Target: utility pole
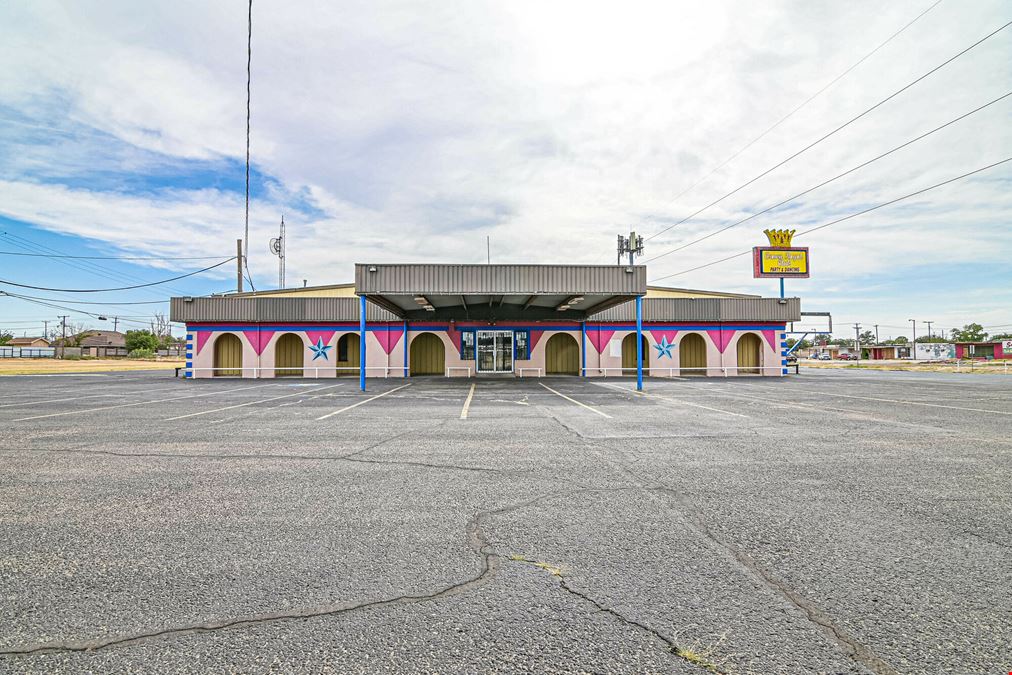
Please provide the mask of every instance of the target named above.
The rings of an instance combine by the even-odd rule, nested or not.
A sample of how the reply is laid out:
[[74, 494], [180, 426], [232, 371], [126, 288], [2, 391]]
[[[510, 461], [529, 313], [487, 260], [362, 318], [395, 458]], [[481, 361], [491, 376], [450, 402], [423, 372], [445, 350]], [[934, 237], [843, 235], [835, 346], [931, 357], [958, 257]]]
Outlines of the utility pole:
[[61, 320], [62, 331], [61, 348], [60, 359], [64, 358], [65, 354], [66, 332], [66, 319], [69, 318], [65, 315], [58, 316]]
[[860, 341], [860, 326], [859, 322], [854, 324], [855, 334], [855, 352], [856, 360], [860, 361], [861, 352]]
[[114, 332], [118, 332], [118, 324], [119, 318], [117, 317], [111, 317], [113, 318], [114, 326]]
[[932, 337], [931, 326], [934, 321], [927, 321], [923, 322], [926, 323], [928, 327], [928, 336], [929, 340]]
[[237, 254], [236, 258], [237, 264], [237, 292], [242, 294], [243, 290], [243, 239], [237, 239]]
[[879, 337], [879, 326], [880, 325], [876, 324], [874, 326], [876, 339], [875, 337], [875, 339], [876, 345], [880, 344]]
[[633, 230], [628, 238], [618, 235], [617, 256], [617, 264], [622, 265], [622, 256], [627, 253], [629, 257], [629, 265], [634, 266], [635, 255], [642, 255], [644, 249], [642, 236], [637, 236]]
[[908, 319], [912, 324], [912, 330], [911, 353], [911, 357], [913, 360], [917, 360], [916, 349], [916, 319]]
[[47, 320], [43, 320], [44, 326], [44, 332], [43, 336], [47, 341], [49, 338], [48, 329], [48, 325], [49, 321]]

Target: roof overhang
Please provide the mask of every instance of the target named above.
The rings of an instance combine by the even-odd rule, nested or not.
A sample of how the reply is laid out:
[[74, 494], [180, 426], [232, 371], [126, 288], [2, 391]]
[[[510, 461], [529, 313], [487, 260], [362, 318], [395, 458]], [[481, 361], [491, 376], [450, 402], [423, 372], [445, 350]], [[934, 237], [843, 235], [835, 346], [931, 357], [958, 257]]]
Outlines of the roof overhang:
[[583, 320], [589, 315], [629, 301], [646, 293], [646, 272], [643, 266], [401, 264], [357, 264], [355, 276], [356, 293], [400, 317], [413, 320]]

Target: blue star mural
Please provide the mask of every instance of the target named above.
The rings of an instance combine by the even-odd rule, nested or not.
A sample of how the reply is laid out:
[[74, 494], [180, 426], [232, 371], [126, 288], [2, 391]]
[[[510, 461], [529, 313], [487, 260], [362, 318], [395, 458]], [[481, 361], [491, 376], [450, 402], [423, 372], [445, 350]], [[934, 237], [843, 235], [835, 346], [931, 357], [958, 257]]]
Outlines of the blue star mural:
[[671, 351], [675, 345], [668, 342], [665, 335], [660, 342], [654, 346], [658, 353], [658, 358], [663, 357], [672, 357]]
[[328, 353], [333, 347], [329, 345], [324, 345], [322, 338], [319, 338], [316, 345], [310, 345], [309, 349], [314, 353], [313, 361], [314, 361], [321, 357], [328, 361], [329, 359]]

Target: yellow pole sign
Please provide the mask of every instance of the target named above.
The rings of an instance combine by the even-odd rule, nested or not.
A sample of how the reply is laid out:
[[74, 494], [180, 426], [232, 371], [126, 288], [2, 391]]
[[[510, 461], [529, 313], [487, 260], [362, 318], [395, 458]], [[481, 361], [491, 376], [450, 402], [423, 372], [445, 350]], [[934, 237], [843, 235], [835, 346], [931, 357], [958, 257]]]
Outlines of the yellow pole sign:
[[791, 241], [796, 230], [780, 230], [773, 229], [764, 231], [769, 241], [769, 247], [760, 246], [753, 249], [753, 264], [754, 278], [806, 278], [810, 277], [809, 260], [809, 249], [805, 247], [791, 247]]

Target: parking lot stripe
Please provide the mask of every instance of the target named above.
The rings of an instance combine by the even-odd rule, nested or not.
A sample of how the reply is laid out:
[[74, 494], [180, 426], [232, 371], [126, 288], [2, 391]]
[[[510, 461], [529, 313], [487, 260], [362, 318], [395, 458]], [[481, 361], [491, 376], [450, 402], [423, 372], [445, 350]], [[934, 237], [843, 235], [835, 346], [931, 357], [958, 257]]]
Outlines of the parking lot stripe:
[[332, 412], [317, 418], [317, 421], [323, 420], [346, 411], [357, 407], [374, 400], [395, 392], [411, 385], [411, 383], [408, 383], [361, 401]]
[[538, 383], [543, 387], [549, 391], [567, 400], [606, 418], [611, 419], [611, 416], [593, 407], [583, 403], [561, 393], [542, 383]]
[[476, 383], [472, 382], [468, 393], [462, 408], [460, 415], [460, 419], [465, 419], [468, 417], [468, 413], [475, 389]]
[[169, 402], [177, 400], [188, 399], [257, 388], [276, 385], [271, 384], [269, 385], [257, 385], [226, 390], [206, 392], [206, 393], [174, 397], [163, 399], [139, 401], [130, 403], [80, 410], [68, 411], [15, 419], [11, 422], [27, 421], [38, 419], [94, 412], [127, 407]]
[[[804, 393], [835, 397], [838, 397], [879, 402], [885, 402], [917, 406], [940, 408], [962, 411], [980, 412], [984, 413], [1004, 415], [1012, 415], [1011, 411], [1002, 411], [987, 409], [982, 409], [959, 406], [954, 406], [913, 401], [852, 395], [832, 393], [809, 388], [805, 388]], [[772, 389], [769, 387], [762, 387], [766, 389]]]
[[[197, 416], [230, 410], [266, 402], [299, 396], [303, 396], [309, 392], [303, 391], [293, 393], [261, 400], [247, 402], [210, 410], [197, 412], [168, 418], [162, 421], [173, 421]], [[342, 383], [309, 390], [312, 392], [317, 392], [338, 387], [344, 384]]]
[[644, 392], [639, 392], [616, 385], [605, 383], [592, 383], [601, 386], [609, 387], [640, 396], [659, 399], [682, 405], [699, 408], [718, 413], [745, 418], [749, 418], [749, 416], [743, 414], [689, 402], [679, 399], [668, 397], [662, 395]]
[[15, 403], [4, 404], [0, 405], [0, 408], [37, 405], [60, 402], [85, 400], [95, 398], [110, 397], [123, 396], [127, 394], [98, 394], [98, 395], [82, 397], [70, 397], [59, 399], [47, 399]]

